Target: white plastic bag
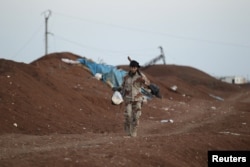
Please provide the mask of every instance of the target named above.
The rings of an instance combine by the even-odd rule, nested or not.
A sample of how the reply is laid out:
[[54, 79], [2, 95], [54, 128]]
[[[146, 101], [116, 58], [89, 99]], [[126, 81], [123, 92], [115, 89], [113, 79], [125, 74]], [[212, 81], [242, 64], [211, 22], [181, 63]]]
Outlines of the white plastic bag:
[[123, 98], [120, 92], [119, 91], [115, 91], [113, 94], [112, 98], [112, 102], [117, 105], [121, 104], [123, 102]]
[[95, 77], [97, 80], [101, 80], [102, 78], [102, 74], [101, 73], [97, 73], [96, 72]]

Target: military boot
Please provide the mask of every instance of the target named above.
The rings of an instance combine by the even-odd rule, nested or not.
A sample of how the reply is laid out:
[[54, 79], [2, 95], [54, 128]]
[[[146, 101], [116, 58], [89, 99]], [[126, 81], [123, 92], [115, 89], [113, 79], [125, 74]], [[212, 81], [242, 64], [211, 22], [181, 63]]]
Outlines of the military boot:
[[137, 135], [137, 127], [133, 127], [131, 130], [131, 135], [132, 137], [136, 137]]
[[130, 126], [126, 121], [124, 124], [124, 129], [127, 135], [130, 135]]
[[131, 135], [132, 137], [136, 137], [137, 135], [137, 129], [139, 122], [138, 118], [137, 120], [133, 120], [135, 121], [131, 124]]

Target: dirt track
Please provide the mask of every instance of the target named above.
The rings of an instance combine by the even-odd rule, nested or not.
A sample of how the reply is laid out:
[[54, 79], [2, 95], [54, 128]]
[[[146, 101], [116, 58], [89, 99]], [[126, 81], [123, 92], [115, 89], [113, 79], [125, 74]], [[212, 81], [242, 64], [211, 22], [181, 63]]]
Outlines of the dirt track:
[[[0, 81], [4, 87], [0, 93], [1, 134], [0, 139], [0, 166], [100, 166], [151, 166], [196, 167], [207, 166], [207, 150], [250, 150], [250, 86], [236, 86], [218, 82], [204, 73], [189, 67], [170, 66], [165, 69], [163, 74], [159, 75], [160, 71], [166, 67], [157, 66], [150, 69], [145, 69], [145, 73], [160, 86], [164, 99], [154, 98], [143, 105], [143, 111], [137, 138], [126, 137], [123, 131], [123, 112], [120, 107], [111, 105], [110, 100], [112, 92], [108, 86], [92, 78], [90, 74], [80, 67], [61, 64], [60, 57], [76, 58], [76, 56], [66, 53], [61, 53], [42, 58], [29, 65], [1, 60]], [[169, 86], [174, 84], [178, 85], [180, 93], [175, 93], [168, 90]], [[223, 98], [223, 102], [208, 95], [213, 94]], [[169, 122], [170, 118], [174, 123]]]

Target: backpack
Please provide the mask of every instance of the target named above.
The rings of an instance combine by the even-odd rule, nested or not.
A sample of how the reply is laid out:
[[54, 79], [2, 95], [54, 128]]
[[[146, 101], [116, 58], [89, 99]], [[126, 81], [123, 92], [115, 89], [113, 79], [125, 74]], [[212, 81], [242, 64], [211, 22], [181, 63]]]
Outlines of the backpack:
[[150, 84], [148, 87], [151, 91], [151, 93], [157, 97], [161, 98], [160, 91], [159, 87], [158, 86], [154, 84]]

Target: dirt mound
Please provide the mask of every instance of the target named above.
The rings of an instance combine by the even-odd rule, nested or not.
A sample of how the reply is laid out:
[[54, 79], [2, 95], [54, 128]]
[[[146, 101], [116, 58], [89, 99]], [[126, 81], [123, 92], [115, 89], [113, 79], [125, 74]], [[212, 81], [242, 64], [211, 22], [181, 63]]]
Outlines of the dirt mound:
[[[1, 126], [0, 133], [15, 133], [38, 134], [61, 133], [83, 133], [86, 129], [90, 129], [93, 131], [105, 132], [106, 131], [115, 131], [117, 126], [113, 126], [118, 122], [113, 122], [116, 108], [111, 105], [110, 98], [112, 91], [103, 83], [94, 79], [88, 71], [78, 66], [71, 66], [62, 62], [60, 58], [65, 57], [76, 59], [77, 56], [67, 53], [60, 54], [54, 54], [46, 56], [30, 64], [22, 64], [6, 60], [0, 60], [1, 68], [1, 85], [4, 85], [4, 89], [1, 89]], [[18, 127], [13, 126], [14, 122]]]
[[146, 73], [152, 76], [154, 76], [153, 81], [157, 82], [159, 86], [165, 88], [169, 88], [176, 85], [178, 92], [184, 95], [190, 96], [194, 98], [204, 98], [209, 99], [211, 94], [215, 94], [219, 96], [226, 96], [226, 92], [229, 93], [237, 91], [239, 89], [234, 85], [232, 85], [221, 81], [211, 76], [206, 73], [194, 68], [186, 66], [168, 65], [158, 65], [154, 66], [150, 66], [142, 70]]
[[[219, 81], [206, 73], [191, 67], [172, 65], [156, 65], [141, 69], [153, 83], [159, 86], [163, 98], [153, 98], [143, 105], [143, 112], [139, 129], [139, 136], [135, 138], [124, 137], [123, 126], [123, 106], [116, 106], [111, 104], [112, 89], [104, 83], [95, 79], [88, 70], [81, 65], [72, 65], [62, 62], [60, 58], [76, 59], [81, 56], [70, 53], [53, 53], [40, 58], [29, 64], [19, 63], [8, 60], [0, 59], [0, 82], [1, 86], [0, 93], [0, 146], [1, 150], [0, 157], [0, 166], [49, 166], [173, 166], [207, 166], [207, 150], [250, 150], [250, 135], [249, 131], [250, 125], [250, 89], [249, 85], [236, 86]], [[178, 90], [172, 91], [171, 86], [176, 86]], [[126, 70], [128, 66], [118, 66]]]

